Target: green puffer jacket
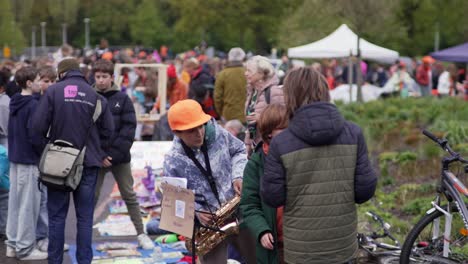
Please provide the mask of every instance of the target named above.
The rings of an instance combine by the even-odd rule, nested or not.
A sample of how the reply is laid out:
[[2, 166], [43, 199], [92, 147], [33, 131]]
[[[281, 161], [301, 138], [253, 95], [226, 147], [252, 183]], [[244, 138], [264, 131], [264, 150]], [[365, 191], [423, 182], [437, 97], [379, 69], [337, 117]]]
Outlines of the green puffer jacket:
[[261, 148], [257, 148], [257, 150], [251, 157], [246, 166], [244, 171], [243, 184], [240, 206], [243, 219], [242, 225], [248, 227], [252, 234], [256, 240], [256, 251], [257, 263], [262, 264], [275, 264], [279, 262], [277, 249], [269, 250], [263, 247], [260, 242], [261, 236], [266, 232], [271, 232], [273, 235], [274, 241], [277, 241], [276, 218], [276, 208], [273, 208], [263, 203], [260, 197], [260, 177], [263, 177], [264, 155]]

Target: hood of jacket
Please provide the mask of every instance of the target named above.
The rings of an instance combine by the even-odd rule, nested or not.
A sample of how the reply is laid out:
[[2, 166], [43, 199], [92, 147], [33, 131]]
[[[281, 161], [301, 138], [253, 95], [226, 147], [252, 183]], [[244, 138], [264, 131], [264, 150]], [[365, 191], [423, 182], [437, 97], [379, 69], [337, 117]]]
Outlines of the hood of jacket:
[[344, 127], [345, 121], [335, 105], [327, 102], [316, 102], [302, 107], [295, 111], [294, 115], [290, 122], [288, 129], [296, 136], [310, 145], [326, 145], [328, 144], [338, 137]]
[[63, 78], [60, 79], [59, 82], [65, 79], [73, 77], [78, 77], [82, 78], [86, 80], [85, 76], [83, 74], [80, 70], [69, 70], [71, 71], [67, 71], [63, 77]]
[[101, 91], [96, 88], [96, 84], [93, 84], [92, 87], [95, 91], [102, 95], [106, 97], [108, 97], [107, 94], [109, 93], [111, 95], [116, 94], [114, 93], [120, 91], [120, 89], [113, 81], [112, 84], [110, 88], [103, 91]]
[[15, 93], [17, 94], [13, 95], [10, 101], [10, 114], [14, 116], [18, 113], [20, 109], [21, 109], [31, 101], [36, 99], [31, 95], [24, 96], [19, 93]]

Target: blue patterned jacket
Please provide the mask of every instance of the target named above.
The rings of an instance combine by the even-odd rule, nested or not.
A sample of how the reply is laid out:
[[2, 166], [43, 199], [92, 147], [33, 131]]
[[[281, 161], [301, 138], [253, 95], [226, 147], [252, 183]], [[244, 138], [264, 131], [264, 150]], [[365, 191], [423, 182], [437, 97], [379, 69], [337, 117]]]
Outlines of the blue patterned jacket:
[[[245, 166], [247, 162], [247, 157], [244, 143], [217, 124], [213, 118], [205, 126], [205, 139], [207, 143], [209, 159], [212, 171], [216, 184], [219, 195], [220, 201], [223, 204], [234, 198], [235, 194], [232, 183], [235, 179], [242, 179]], [[173, 145], [169, 153], [165, 156], [164, 167], [164, 176], [188, 178], [188, 189], [195, 191], [196, 210], [216, 210], [219, 206], [215, 196], [211, 190], [210, 186], [204, 175], [200, 171], [195, 164], [185, 153], [181, 143], [181, 139], [175, 136], [173, 141]], [[206, 168], [205, 160], [202, 152], [198, 149], [194, 149], [195, 155], [202, 166]]]

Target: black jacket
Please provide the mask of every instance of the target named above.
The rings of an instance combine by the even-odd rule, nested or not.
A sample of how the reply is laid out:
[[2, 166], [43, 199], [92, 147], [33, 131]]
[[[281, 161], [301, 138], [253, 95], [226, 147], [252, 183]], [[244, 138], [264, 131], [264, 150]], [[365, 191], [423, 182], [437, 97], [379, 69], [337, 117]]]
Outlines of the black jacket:
[[205, 96], [208, 91], [213, 91], [214, 87], [215, 79], [205, 67], [201, 67], [201, 71], [199, 72], [194, 76], [192, 76], [189, 87], [189, 93], [188, 95], [190, 99], [193, 99], [201, 103], [204, 101]]
[[136, 116], [133, 104], [127, 94], [121, 92], [114, 83], [111, 90], [102, 93], [98, 92], [107, 99], [108, 105], [113, 117], [114, 125], [114, 133], [110, 140], [108, 155], [113, 158], [111, 162], [114, 165], [130, 162], [131, 158], [130, 153], [130, 149], [134, 141], [136, 125]]
[[[46, 136], [50, 126], [50, 140], [54, 141], [58, 139], [64, 140], [70, 142], [76, 147], [81, 148], [86, 144], [86, 150], [84, 162], [85, 167], [101, 167], [103, 159], [107, 156], [109, 141], [114, 130], [114, 125], [111, 113], [105, 98], [97, 94], [94, 90], [87, 82], [81, 72], [73, 70], [66, 73], [65, 77], [55, 84], [50, 86], [45, 94], [41, 98], [36, 113], [35, 112], [32, 126], [40, 135]], [[99, 98], [102, 104], [102, 111], [94, 126], [92, 119], [95, 109], [96, 103]]]

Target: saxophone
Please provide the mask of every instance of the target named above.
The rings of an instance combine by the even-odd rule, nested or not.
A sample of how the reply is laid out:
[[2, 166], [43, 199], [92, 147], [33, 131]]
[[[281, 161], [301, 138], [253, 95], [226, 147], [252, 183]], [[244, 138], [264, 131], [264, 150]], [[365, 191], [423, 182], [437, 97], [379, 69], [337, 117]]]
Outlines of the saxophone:
[[195, 236], [191, 239], [186, 239], [186, 247], [190, 253], [192, 251], [192, 239], [196, 240], [195, 241], [195, 248], [197, 256], [202, 256], [208, 253], [227, 238], [228, 236], [238, 234], [239, 232], [239, 224], [235, 215], [240, 202], [240, 196], [236, 196], [225, 204], [219, 209], [215, 213], [213, 217], [213, 223], [209, 227], [222, 230], [223, 232], [213, 230], [201, 227], [195, 232]]

